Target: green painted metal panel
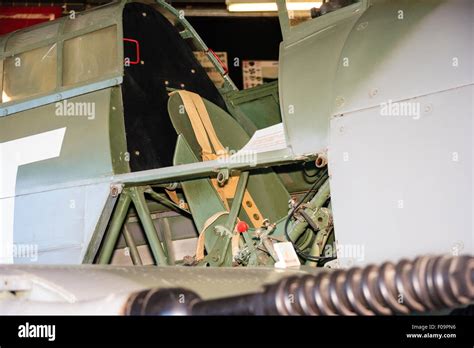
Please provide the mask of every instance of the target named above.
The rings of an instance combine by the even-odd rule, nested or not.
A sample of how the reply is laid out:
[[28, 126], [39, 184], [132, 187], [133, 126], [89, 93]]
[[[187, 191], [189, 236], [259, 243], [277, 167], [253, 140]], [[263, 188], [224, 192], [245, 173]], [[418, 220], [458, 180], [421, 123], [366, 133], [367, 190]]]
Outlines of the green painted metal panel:
[[[471, 19], [472, 1], [458, 0], [454, 3], [446, 0], [415, 1], [405, 0], [392, 1], [379, 0], [373, 1], [371, 6], [358, 21], [348, 37], [341, 56], [348, 59], [346, 66], [340, 64], [336, 73], [331, 115], [343, 114], [363, 108], [378, 107], [389, 100], [404, 100], [416, 96], [421, 96], [447, 89], [457, 88], [472, 83], [473, 77], [472, 66], [466, 63], [472, 61], [473, 49], [466, 49], [466, 43], [473, 43], [473, 31], [466, 30], [466, 25]], [[449, 25], [442, 25], [454, 11], [464, 13]], [[436, 31], [436, 42], [432, 40]], [[367, 54], [374, 51], [377, 54]]]
[[[18, 113], [13, 116], [0, 118], [0, 143], [38, 134], [56, 129], [65, 128], [64, 141], [62, 145], [60, 157], [44, 161], [29, 164], [19, 167], [16, 194], [22, 194], [54, 188], [56, 186], [82, 180], [98, 178], [113, 174], [109, 135], [109, 112], [112, 89], [105, 89], [60, 102], [49, 104], [35, 109], [31, 109]], [[71, 106], [86, 105], [94, 109], [95, 116], [69, 114], [60, 114], [60, 107], [66, 110]], [[82, 170], [77, 170], [78, 166]]]
[[[341, 56], [349, 58], [349, 65], [338, 69], [335, 80], [330, 133], [330, 153], [331, 187], [336, 235], [340, 244], [353, 245], [357, 243], [365, 247], [364, 259], [347, 256], [339, 256], [339, 263], [360, 265], [416, 255], [457, 252], [472, 253], [474, 249], [472, 180], [473, 176], [473, 124], [474, 68], [473, 33], [474, 2], [470, 0], [391, 1], [387, 0], [374, 0], [371, 7], [362, 15], [348, 37]], [[358, 232], [354, 234], [354, 226], [367, 211], [376, 211]]]
[[[217, 193], [213, 187], [209, 179], [200, 179], [196, 180], [185, 181], [181, 183], [188, 204], [197, 230], [201, 233], [205, 224], [207, 219], [217, 213], [225, 211], [225, 208]], [[199, 160], [189, 146], [183, 135], [179, 135], [174, 158], [174, 165], [199, 162]], [[213, 233], [207, 233], [205, 237], [206, 250], [211, 250], [218, 237]], [[226, 219], [226, 215], [218, 218], [211, 226], [224, 223]], [[177, 117], [183, 117], [182, 114]], [[212, 228], [208, 230], [213, 231]]]
[[296, 154], [305, 154], [323, 151], [328, 145], [329, 118], [332, 107], [334, 80], [342, 59], [341, 54], [349, 34], [368, 5], [366, 0], [306, 22], [288, 30], [280, 47], [279, 80], [280, 99], [282, 116], [288, 141], [290, 146]]
[[225, 95], [229, 111], [246, 131], [251, 136], [256, 130], [271, 126], [281, 122], [280, 107], [278, 97], [278, 81], [265, 84], [250, 89], [230, 92]]
[[110, 147], [113, 170], [114, 174], [126, 173], [130, 172], [129, 159], [127, 151], [127, 147], [125, 133], [124, 115], [122, 97], [122, 90], [118, 87], [112, 87], [109, 111], [109, 131]]

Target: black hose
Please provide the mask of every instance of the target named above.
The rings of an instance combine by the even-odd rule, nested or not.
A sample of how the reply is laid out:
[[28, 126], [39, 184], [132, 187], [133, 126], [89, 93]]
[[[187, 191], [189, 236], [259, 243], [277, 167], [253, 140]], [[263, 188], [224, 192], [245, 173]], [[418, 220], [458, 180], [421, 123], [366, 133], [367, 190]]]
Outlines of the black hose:
[[364, 268], [352, 268], [348, 270], [322, 271], [315, 275], [294, 276], [285, 278], [274, 284], [266, 286], [262, 292], [204, 301], [194, 292], [184, 289], [154, 289], [142, 291], [131, 295], [124, 307], [123, 314], [128, 315], [304, 315], [385, 315], [419, 313], [459, 307], [474, 302], [474, 256], [451, 256], [429, 257], [418, 257], [413, 261], [403, 260], [395, 264], [387, 262], [379, 266], [370, 265]]
[[384, 315], [418, 313], [457, 307], [474, 302], [474, 257], [467, 256], [457, 257], [444, 257], [420, 257], [413, 261], [402, 260], [396, 265], [388, 262], [378, 266], [368, 266], [364, 268], [354, 268], [347, 270], [337, 270], [333, 272], [321, 272], [316, 275], [297, 276], [286, 278], [273, 285], [267, 286], [263, 292], [258, 294], [232, 297], [225, 299], [197, 302], [192, 309], [193, 314], [206, 315]]

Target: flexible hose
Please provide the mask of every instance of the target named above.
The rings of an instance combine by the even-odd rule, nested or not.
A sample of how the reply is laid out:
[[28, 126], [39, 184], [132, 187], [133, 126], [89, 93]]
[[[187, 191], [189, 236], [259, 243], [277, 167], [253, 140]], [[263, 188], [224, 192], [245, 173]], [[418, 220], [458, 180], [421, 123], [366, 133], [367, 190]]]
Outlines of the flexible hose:
[[144, 290], [129, 297], [123, 308], [123, 314], [128, 315], [288, 315], [385, 315], [419, 313], [459, 307], [474, 302], [474, 256], [444, 256], [434, 257], [424, 256], [411, 261], [403, 260], [395, 264], [387, 262], [379, 266], [372, 265], [362, 268], [352, 268], [348, 270], [322, 271], [315, 275], [294, 276], [285, 278], [274, 284], [266, 286], [262, 292], [204, 301], [194, 292], [181, 288]]
[[262, 293], [198, 302], [192, 307], [192, 314], [209, 315], [241, 315], [245, 314], [268, 315], [385, 315], [418, 313], [456, 307], [474, 302], [474, 256], [446, 256], [434, 257], [424, 256], [411, 261], [403, 260], [395, 264], [387, 262], [378, 267], [373, 265], [362, 268], [355, 268], [330, 272], [321, 272], [316, 275], [295, 276], [284, 279], [275, 284], [267, 286]]

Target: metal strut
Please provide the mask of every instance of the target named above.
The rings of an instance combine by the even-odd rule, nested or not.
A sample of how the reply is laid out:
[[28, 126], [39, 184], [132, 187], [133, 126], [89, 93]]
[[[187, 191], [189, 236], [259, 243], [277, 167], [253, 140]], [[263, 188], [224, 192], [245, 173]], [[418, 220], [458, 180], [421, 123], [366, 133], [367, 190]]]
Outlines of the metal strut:
[[133, 263], [138, 265], [142, 263], [138, 251], [131, 235], [124, 224], [131, 202], [134, 205], [148, 241], [153, 257], [158, 265], [168, 265], [168, 258], [164, 251], [163, 247], [160, 241], [144, 196], [145, 189], [141, 187], [132, 187], [128, 188], [124, 188], [120, 195], [116, 208], [110, 222], [110, 225], [105, 236], [102, 248], [97, 261], [100, 264], [110, 264], [114, 250], [123, 227], [124, 238], [131, 252], [131, 256]]

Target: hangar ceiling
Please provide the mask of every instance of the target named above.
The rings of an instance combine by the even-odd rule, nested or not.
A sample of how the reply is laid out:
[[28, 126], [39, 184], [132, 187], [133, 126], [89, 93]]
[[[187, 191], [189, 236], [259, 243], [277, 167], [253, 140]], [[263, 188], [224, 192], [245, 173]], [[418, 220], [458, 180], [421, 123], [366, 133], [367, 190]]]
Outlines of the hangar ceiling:
[[[226, 0], [170, 0], [169, 3], [178, 9], [186, 9], [186, 16], [199, 16], [203, 17], [226, 16], [240, 16], [249, 17], [258, 16], [273, 17], [277, 16], [276, 12], [261, 12], [231, 13], [227, 11]], [[67, 12], [72, 10], [76, 11], [80, 11], [105, 4], [111, 2], [111, 0], [39, 0], [35, 1], [27, 0], [20, 0], [10, 1], [1, 1], [0, 7], [3, 6], [26, 6], [30, 7], [45, 6], [60, 6]]]

